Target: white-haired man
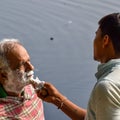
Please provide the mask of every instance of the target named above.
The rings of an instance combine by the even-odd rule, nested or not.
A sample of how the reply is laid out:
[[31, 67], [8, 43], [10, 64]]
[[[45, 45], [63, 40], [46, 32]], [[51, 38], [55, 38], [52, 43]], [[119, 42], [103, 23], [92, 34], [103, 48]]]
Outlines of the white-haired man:
[[0, 42], [0, 120], [7, 120], [5, 119], [14, 120], [12, 119], [17, 120], [17, 119], [24, 120], [45, 120], [44, 116], [44, 112], [42, 100], [41, 99], [37, 97], [36, 93], [32, 85], [30, 84], [27, 85], [26, 82], [27, 81], [32, 78], [33, 78], [34, 72], [33, 73], [34, 68], [30, 61], [30, 58], [28, 53], [21, 43], [18, 40], [14, 39], [5, 39]]

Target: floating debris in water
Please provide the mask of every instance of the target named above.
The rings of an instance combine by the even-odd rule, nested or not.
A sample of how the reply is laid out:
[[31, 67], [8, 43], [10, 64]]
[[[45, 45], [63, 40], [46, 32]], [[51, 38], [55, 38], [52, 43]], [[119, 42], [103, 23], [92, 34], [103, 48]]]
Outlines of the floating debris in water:
[[50, 40], [54, 40], [53, 36], [52, 38], [51, 36]]
[[68, 24], [72, 24], [72, 21], [70, 20], [69, 19]]

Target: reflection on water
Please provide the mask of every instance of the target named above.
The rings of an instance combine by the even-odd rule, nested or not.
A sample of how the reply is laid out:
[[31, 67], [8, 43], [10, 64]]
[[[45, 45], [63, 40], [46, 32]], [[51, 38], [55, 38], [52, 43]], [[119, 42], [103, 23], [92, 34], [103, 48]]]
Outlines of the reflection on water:
[[[0, 39], [5, 38], [16, 38], [20, 39], [28, 50], [31, 56], [32, 61], [35, 66], [35, 73], [43, 80], [51, 82], [65, 95], [70, 99], [80, 106], [86, 108], [90, 92], [95, 82], [94, 74], [96, 71], [97, 63], [93, 61], [92, 54], [93, 49], [92, 46], [92, 42], [94, 38], [94, 34], [97, 27], [97, 22], [102, 16], [112, 12], [119, 12], [120, 10], [119, 5], [120, 7], [120, 3], [118, 0], [114, 1], [104, 0], [99, 1], [97, 0], [90, 0], [92, 1], [86, 0], [0, 0]], [[69, 120], [69, 118], [64, 115], [61, 111], [57, 110], [55, 106], [45, 103], [45, 110], [46, 120]]]

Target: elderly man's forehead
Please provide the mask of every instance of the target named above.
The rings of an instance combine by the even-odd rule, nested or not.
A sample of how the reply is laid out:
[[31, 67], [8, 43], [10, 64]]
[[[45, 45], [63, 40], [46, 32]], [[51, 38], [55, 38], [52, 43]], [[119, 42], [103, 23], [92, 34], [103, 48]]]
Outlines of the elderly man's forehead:
[[14, 44], [15, 45], [10, 48], [12, 49], [8, 49], [10, 50], [6, 53], [8, 54], [12, 54], [13, 55], [18, 54], [19, 56], [19, 54], [24, 56], [24, 54], [28, 54], [26, 49], [20, 44], [16, 44], [18, 43]]
[[19, 45], [23, 46], [18, 42], [14, 41], [3, 41], [1, 42], [0, 43], [0, 55], [2, 56], [6, 56], [12, 49], [18, 45]]
[[6, 52], [8, 52], [13, 49], [19, 45], [22, 46], [22, 45], [16, 42], [9, 42], [5, 44], [4, 45], [5, 50], [6, 48]]

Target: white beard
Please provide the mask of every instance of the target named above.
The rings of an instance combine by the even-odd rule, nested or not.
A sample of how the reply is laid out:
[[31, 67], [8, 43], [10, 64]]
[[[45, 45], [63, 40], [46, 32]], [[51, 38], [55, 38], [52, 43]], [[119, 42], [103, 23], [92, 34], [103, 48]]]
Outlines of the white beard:
[[33, 79], [34, 73], [33, 71], [26, 72], [17, 70], [15, 71], [10, 70], [8, 73], [8, 78], [3, 86], [7, 93], [8, 92], [18, 94], [20, 94], [23, 89], [26, 85], [31, 84], [29, 83], [30, 79]]

